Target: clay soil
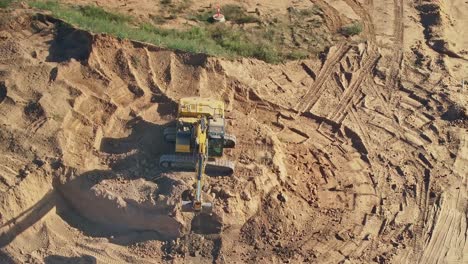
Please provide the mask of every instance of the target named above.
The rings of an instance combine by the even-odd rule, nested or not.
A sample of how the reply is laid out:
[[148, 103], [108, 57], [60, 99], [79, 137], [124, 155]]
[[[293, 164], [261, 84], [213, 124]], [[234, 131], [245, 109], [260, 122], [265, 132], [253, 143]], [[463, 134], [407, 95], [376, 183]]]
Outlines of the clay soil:
[[[463, 1], [343, 0], [328, 1], [314, 0], [323, 12], [329, 30], [338, 30], [344, 19], [361, 21], [365, 28], [360, 36], [341, 39], [316, 58], [273, 65], [251, 59], [230, 60], [175, 51], [62, 26], [58, 21], [27, 8], [3, 10], [0, 16], [0, 263], [468, 263], [468, 112], [468, 89], [462, 86], [462, 79], [468, 77], [468, 50], [466, 20], [467, 3]], [[159, 155], [173, 152], [173, 145], [163, 142], [163, 129], [175, 119], [178, 99], [188, 96], [212, 97], [226, 101], [227, 130], [238, 137], [236, 149], [226, 151], [226, 158], [236, 161], [235, 175], [206, 177], [204, 199], [214, 202], [214, 215], [194, 215], [180, 212], [181, 196], [193, 187], [193, 172], [163, 171], [158, 165]], [[255, 1], [243, 1], [247, 8], [258, 8], [263, 12], [286, 13], [286, 8], [304, 3], [272, 1], [258, 5]], [[145, 15], [147, 1], [129, 1], [120, 10]], [[120, 1], [95, 1], [107, 8], [119, 8]]]

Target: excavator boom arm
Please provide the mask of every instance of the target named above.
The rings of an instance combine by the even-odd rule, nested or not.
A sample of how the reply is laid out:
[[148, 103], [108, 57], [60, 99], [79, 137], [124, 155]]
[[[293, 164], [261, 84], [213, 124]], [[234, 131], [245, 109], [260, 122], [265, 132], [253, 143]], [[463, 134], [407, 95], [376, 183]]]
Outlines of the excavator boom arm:
[[203, 176], [205, 169], [205, 163], [207, 158], [208, 150], [208, 139], [207, 132], [208, 128], [207, 123], [208, 123], [206, 117], [201, 117], [199, 121], [195, 124], [197, 148], [198, 149], [197, 158], [197, 169], [196, 167], [197, 175], [197, 181], [196, 194], [195, 199], [193, 203], [193, 209], [196, 211], [202, 211], [202, 199], [201, 197]]

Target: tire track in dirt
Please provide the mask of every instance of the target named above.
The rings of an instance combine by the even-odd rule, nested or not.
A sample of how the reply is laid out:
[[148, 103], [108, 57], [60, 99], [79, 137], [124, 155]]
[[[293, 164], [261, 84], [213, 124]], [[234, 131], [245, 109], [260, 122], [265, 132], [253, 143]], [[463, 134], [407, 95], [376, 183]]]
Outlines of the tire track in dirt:
[[322, 93], [325, 88], [324, 84], [327, 79], [332, 75], [334, 66], [338, 63], [347, 52], [350, 48], [350, 46], [344, 43], [340, 43], [335, 51], [329, 53], [329, 55], [323, 65], [314, 83], [312, 83], [306, 94], [303, 97], [298, 103], [294, 109], [295, 109], [297, 113], [296, 117], [301, 114], [310, 110], [313, 106], [319, 99]]
[[352, 78], [351, 82], [349, 86], [345, 91], [339, 102], [339, 103], [335, 110], [327, 118], [334, 121], [334, 122], [338, 122], [339, 117], [346, 114], [349, 106], [352, 101], [353, 97], [360, 91], [361, 83], [368, 77], [369, 77], [372, 70], [375, 65], [380, 57], [380, 54], [373, 52], [366, 59], [361, 67], [358, 71], [355, 78]]
[[366, 35], [368, 35], [370, 41], [374, 43], [376, 42], [376, 37], [374, 25], [371, 17], [368, 11], [363, 7], [361, 3], [356, 0], [344, 0], [359, 17], [363, 20], [364, 28]]
[[394, 45], [392, 58], [393, 58], [387, 78], [385, 83], [386, 87], [392, 90], [397, 90], [397, 83], [399, 82], [400, 74], [400, 69], [403, 59], [403, 52], [404, 46], [403, 48], [404, 32], [404, 19], [403, 15], [404, 9], [403, 4], [403, 0], [394, 0], [394, 31], [393, 35], [394, 39]]
[[338, 31], [342, 26], [343, 25], [340, 13], [334, 8], [325, 1], [321, 0], [311, 0], [311, 2], [315, 4], [323, 11], [326, 24], [329, 28], [330, 31]]
[[426, 238], [427, 243], [425, 245], [424, 250], [420, 259], [420, 263], [426, 263], [430, 264], [435, 263], [443, 263], [450, 260], [455, 262], [456, 261], [463, 260], [464, 254], [464, 250], [466, 243], [466, 233], [467, 227], [466, 218], [463, 212], [458, 211], [456, 208], [463, 208], [463, 202], [466, 202], [466, 195], [463, 197], [462, 191], [466, 193], [466, 189], [462, 190], [460, 189], [452, 195], [453, 194], [444, 194], [442, 200], [436, 209], [434, 218], [436, 218]]
[[[395, 22], [394, 34], [395, 44], [391, 64], [388, 76], [385, 86], [392, 90], [396, 90], [399, 79], [400, 70], [403, 59], [403, 4], [401, 0], [394, 0]], [[417, 200], [420, 208], [422, 209], [420, 222], [425, 223], [427, 219], [427, 211], [429, 206], [430, 174], [430, 169], [424, 160], [428, 157], [423, 147], [416, 143], [415, 146], [419, 151], [407, 153], [415, 160], [422, 160], [422, 162], [415, 164], [418, 167], [422, 166], [426, 173], [419, 185], [418, 191], [419, 195]], [[393, 113], [389, 104], [392, 102], [391, 98], [386, 99], [381, 92], [372, 85], [365, 86], [372, 92], [381, 103], [386, 116], [394, 116], [391, 123], [397, 133], [395, 134], [396, 140], [403, 140], [405, 144], [414, 144], [413, 139], [407, 137], [408, 132], [414, 135], [420, 135], [420, 130], [403, 127], [398, 121], [397, 117]], [[358, 77], [353, 80], [342, 96], [334, 112], [330, 114], [328, 118], [336, 122], [339, 122], [341, 114], [348, 108], [358, 90], [354, 85], [356, 83], [360, 84], [364, 80], [360, 80], [363, 76], [360, 71]], [[352, 0], [345, 0], [348, 5], [363, 19], [366, 31], [372, 41], [375, 41], [375, 36], [374, 29], [371, 18], [365, 9], [358, 3]], [[380, 166], [380, 162], [371, 154], [380, 150], [370, 147], [369, 160], [371, 164], [377, 165], [377, 168], [371, 165], [371, 170], [378, 179], [382, 178], [388, 169]], [[369, 145], [368, 131], [365, 131], [363, 124], [358, 124], [365, 145]], [[383, 224], [379, 234], [383, 234], [385, 229], [385, 224]], [[352, 112], [352, 119], [357, 120], [356, 113]], [[400, 132], [401, 128], [405, 131]]]
[[420, 263], [443, 263], [447, 262], [454, 263], [465, 263], [468, 246], [468, 225], [466, 216], [462, 208], [466, 208], [467, 198], [467, 186], [466, 163], [468, 160], [468, 134], [462, 131], [462, 136], [458, 153], [453, 166], [453, 171], [456, 177], [459, 178], [461, 184], [457, 186], [450, 186], [447, 191], [443, 193], [441, 197], [434, 207], [432, 218], [425, 221], [432, 220], [432, 225], [424, 229], [423, 238], [426, 242], [424, 245], [424, 250], [421, 254], [419, 259]]
[[376, 183], [375, 176], [379, 177], [378, 171], [374, 169], [376, 166], [373, 155], [374, 152], [373, 145], [370, 144], [370, 141], [369, 132], [365, 125], [363, 125], [361, 120], [358, 116], [355, 109], [351, 108], [350, 112], [351, 114], [351, 118], [355, 124], [356, 124], [359, 129], [361, 133], [361, 140], [365, 147], [368, 152], [367, 155], [369, 166], [369, 168], [372, 173], [369, 173], [368, 176], [372, 183], [372, 187], [374, 191], [374, 193], [378, 193], [377, 192], [375, 188], [377, 184]]
[[[413, 137], [415, 137], [418, 141], [422, 131], [416, 127], [413, 127], [405, 122], [400, 123], [398, 120], [394, 120], [399, 124], [394, 123], [395, 126], [400, 129], [397, 134], [404, 142], [417, 148], [417, 150], [414, 154], [414, 161], [422, 161], [414, 164], [414, 166], [424, 168], [424, 175], [418, 183], [419, 187], [416, 194], [418, 198], [417, 201], [419, 207], [421, 211], [417, 226], [419, 230], [415, 236], [422, 238], [424, 236], [424, 232], [427, 228], [430, 207], [429, 200], [429, 194], [431, 187], [431, 174], [432, 164], [436, 163], [428, 160], [429, 155], [423, 146], [419, 146]], [[400, 76], [403, 58], [404, 25], [404, 4], [402, 0], [393, 0], [394, 12], [394, 31], [393, 36], [394, 40], [392, 60], [391, 59], [389, 72], [385, 83], [385, 87], [391, 90], [398, 90], [398, 83], [400, 80]], [[396, 96], [395, 98], [391, 92], [389, 100], [391, 105], [395, 105]], [[380, 92], [374, 89], [374, 91], [380, 99], [384, 96]], [[417, 107], [409, 116], [419, 112]], [[388, 111], [387, 103], [383, 104], [385, 111]], [[404, 132], [400, 132], [401, 128]], [[416, 244], [416, 237], [414, 241]]]

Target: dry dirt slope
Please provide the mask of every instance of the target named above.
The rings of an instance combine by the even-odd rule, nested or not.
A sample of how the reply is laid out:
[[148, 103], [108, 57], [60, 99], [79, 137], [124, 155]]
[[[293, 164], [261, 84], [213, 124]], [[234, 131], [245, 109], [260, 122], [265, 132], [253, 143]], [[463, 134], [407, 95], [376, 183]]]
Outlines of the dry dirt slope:
[[[0, 199], [2, 262], [25, 263], [113, 263], [208, 262], [300, 262], [457, 263], [467, 263], [467, 177], [468, 143], [466, 101], [467, 91], [462, 90], [456, 77], [466, 74], [466, 60], [437, 53], [419, 19], [424, 18], [412, 4], [401, 1], [374, 1], [366, 3], [348, 0], [340, 3], [350, 8], [364, 21], [366, 42], [358, 44], [343, 42], [331, 48], [322, 60], [310, 60], [273, 66], [253, 60], [228, 61], [160, 49], [145, 45], [58, 27], [49, 19], [32, 20], [27, 11], [17, 10], [1, 23], [0, 45], [1, 195]], [[207, 179], [206, 198], [214, 201], [217, 209], [213, 217], [192, 219], [178, 211], [180, 194], [191, 186], [192, 173], [162, 172], [156, 164], [160, 154], [171, 151], [171, 146], [161, 141], [162, 128], [173, 119], [178, 98], [191, 95], [210, 96], [224, 99], [228, 105], [229, 129], [238, 136], [239, 146], [227, 155], [237, 161], [237, 171], [232, 178], [216, 177]], [[321, 2], [331, 17], [339, 16], [338, 6]], [[390, 7], [392, 11], [379, 16], [373, 13]], [[392, 31], [381, 25], [394, 20]], [[437, 30], [446, 24], [438, 23], [432, 26]]]

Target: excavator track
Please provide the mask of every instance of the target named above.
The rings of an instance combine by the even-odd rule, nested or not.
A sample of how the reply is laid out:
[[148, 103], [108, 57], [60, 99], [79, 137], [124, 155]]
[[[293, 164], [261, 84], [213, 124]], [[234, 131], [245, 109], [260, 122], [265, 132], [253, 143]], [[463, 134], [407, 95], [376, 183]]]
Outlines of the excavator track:
[[164, 140], [167, 142], [175, 142], [176, 140], [176, 127], [166, 127], [164, 130]]
[[217, 159], [212, 161], [208, 160], [206, 163], [205, 171], [207, 174], [226, 175], [232, 175], [234, 171], [235, 167], [235, 163], [229, 160]]
[[[176, 169], [195, 170], [197, 160], [195, 156], [191, 155], [184, 155], [168, 154], [160, 156], [160, 161], [159, 163], [162, 168], [169, 169]], [[206, 160], [205, 172], [208, 174], [219, 175], [232, 175], [234, 171], [235, 167], [234, 162], [227, 160], [222, 160], [219, 159], [215, 160]]]
[[236, 144], [236, 139], [235, 135], [229, 134], [225, 134], [224, 137], [224, 147], [227, 148], [234, 148]]

